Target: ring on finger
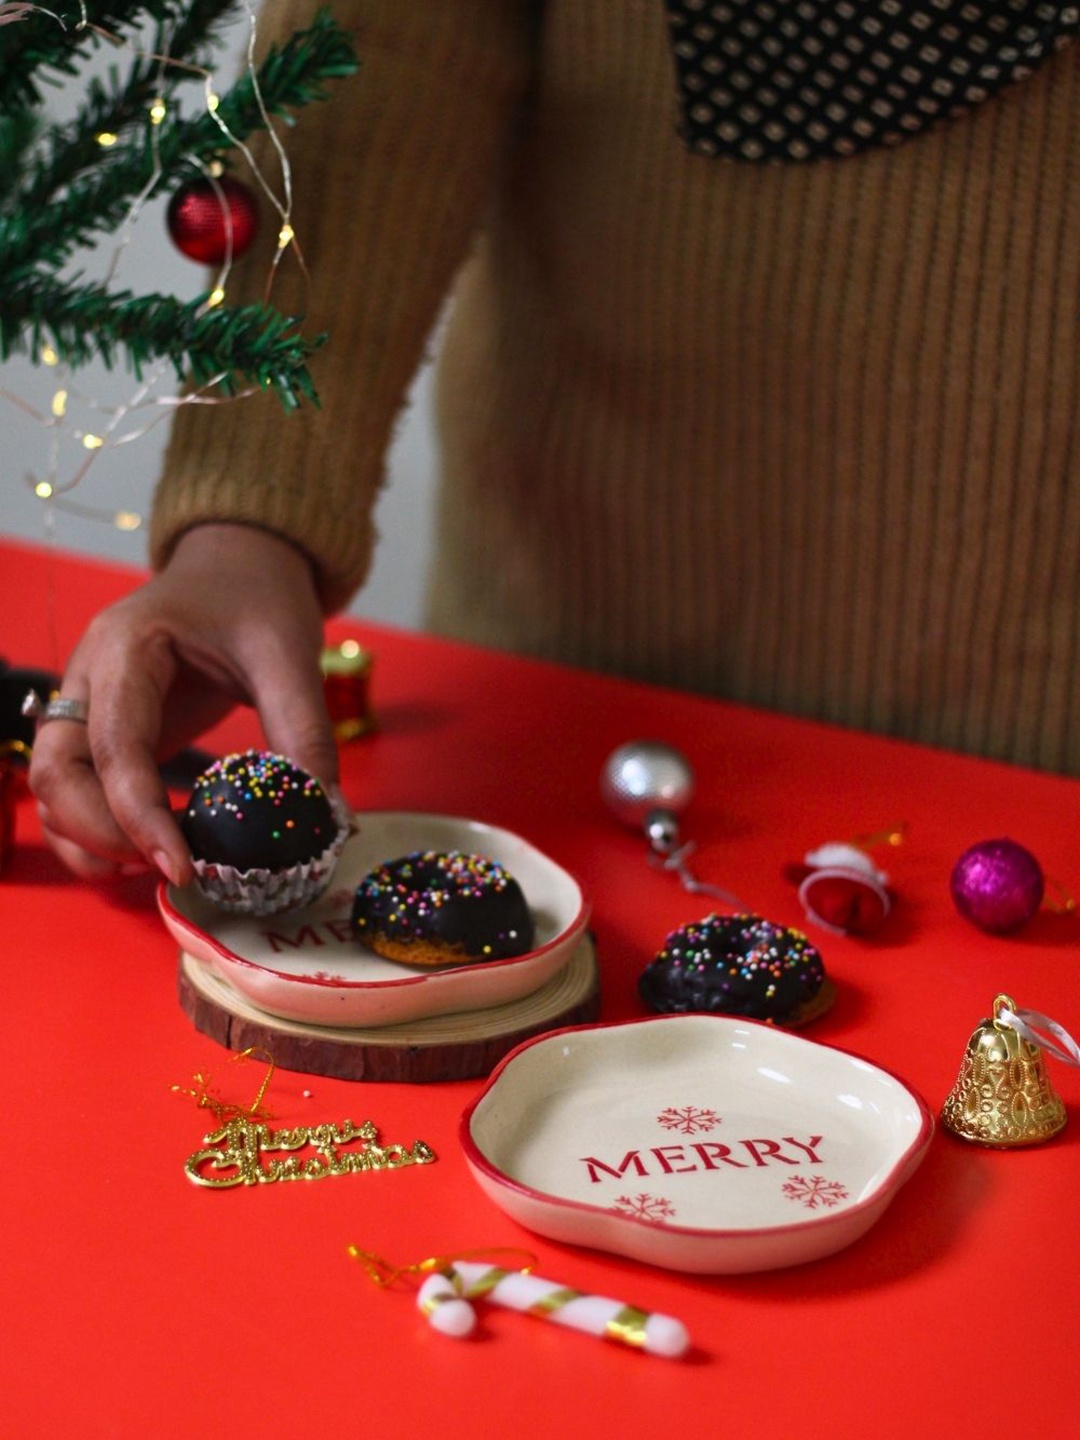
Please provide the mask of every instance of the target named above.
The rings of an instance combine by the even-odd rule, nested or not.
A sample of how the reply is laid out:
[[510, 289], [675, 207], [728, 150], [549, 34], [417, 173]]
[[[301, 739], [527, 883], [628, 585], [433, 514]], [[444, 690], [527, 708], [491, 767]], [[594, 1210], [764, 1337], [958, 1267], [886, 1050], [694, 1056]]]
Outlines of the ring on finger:
[[52, 720], [70, 720], [84, 725], [88, 723], [88, 703], [71, 697], [58, 696], [44, 702], [35, 690], [30, 690], [24, 699], [21, 708], [23, 715], [34, 718], [39, 725]]

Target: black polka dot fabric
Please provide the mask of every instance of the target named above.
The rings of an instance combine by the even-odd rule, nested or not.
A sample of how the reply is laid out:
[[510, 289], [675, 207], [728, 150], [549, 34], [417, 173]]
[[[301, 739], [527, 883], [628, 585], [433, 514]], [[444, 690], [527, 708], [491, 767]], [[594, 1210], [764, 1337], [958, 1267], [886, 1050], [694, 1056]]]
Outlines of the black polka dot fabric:
[[753, 161], [802, 161], [850, 155], [874, 146], [898, 144], [934, 122], [960, 115], [1024, 76], [1072, 39], [1080, 25], [1080, 6], [1016, 0], [993, 4], [975, 0], [760, 0], [665, 0], [678, 80], [683, 140], [697, 153]]

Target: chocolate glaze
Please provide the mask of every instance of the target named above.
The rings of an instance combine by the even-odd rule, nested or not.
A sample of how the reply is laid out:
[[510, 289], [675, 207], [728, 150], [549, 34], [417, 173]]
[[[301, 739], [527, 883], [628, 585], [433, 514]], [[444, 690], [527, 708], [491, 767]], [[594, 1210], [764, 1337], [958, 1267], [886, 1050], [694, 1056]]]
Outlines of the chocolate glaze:
[[317, 858], [333, 843], [338, 828], [330, 803], [319, 781], [283, 757], [255, 749], [226, 756], [210, 765], [196, 780], [180, 825], [194, 858], [244, 871], [255, 869], [276, 871]]
[[355, 894], [352, 912], [353, 934], [375, 950], [383, 939], [399, 946], [441, 950], [449, 962], [467, 957], [481, 960], [510, 958], [526, 953], [533, 947], [534, 921], [519, 883], [496, 861], [458, 851], [416, 851], [378, 866], [361, 881]]
[[639, 992], [647, 1007], [662, 1013], [704, 1012], [733, 1015], [786, 1024], [820, 991], [826, 976], [820, 953], [801, 932], [774, 924], [754, 914], [712, 915], [674, 930], [639, 978]]

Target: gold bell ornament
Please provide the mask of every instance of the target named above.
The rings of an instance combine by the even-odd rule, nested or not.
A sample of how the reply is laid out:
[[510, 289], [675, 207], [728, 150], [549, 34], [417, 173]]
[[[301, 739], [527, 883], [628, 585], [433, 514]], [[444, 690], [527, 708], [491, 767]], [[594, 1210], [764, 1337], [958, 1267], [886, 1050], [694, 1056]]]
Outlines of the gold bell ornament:
[[954, 1087], [947, 1098], [940, 1114], [943, 1125], [961, 1138], [992, 1147], [1009, 1148], [1041, 1143], [1055, 1136], [1066, 1124], [1067, 1112], [1048, 1075], [1044, 1051], [1071, 1065], [1080, 1065], [1080, 1047], [1062, 1027], [1038, 1012], [1019, 1009], [1009, 995], [998, 994], [994, 1001], [992, 1018], [984, 1019], [969, 1040]]

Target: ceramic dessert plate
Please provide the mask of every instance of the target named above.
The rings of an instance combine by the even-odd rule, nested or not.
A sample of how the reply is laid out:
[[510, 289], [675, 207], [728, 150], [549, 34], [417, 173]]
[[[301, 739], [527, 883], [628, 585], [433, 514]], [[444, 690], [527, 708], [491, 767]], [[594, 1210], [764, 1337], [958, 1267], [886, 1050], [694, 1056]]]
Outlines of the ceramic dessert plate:
[[861, 1058], [762, 1024], [709, 1015], [674, 1015], [621, 1024], [561, 1030], [523, 1044], [502, 1061], [462, 1118], [461, 1138], [468, 1164], [485, 1194], [522, 1225], [552, 1239], [606, 1250], [671, 1269], [700, 1273], [737, 1273], [779, 1268], [829, 1256], [865, 1235], [918, 1166], [932, 1137], [933, 1121], [924, 1101], [898, 1078]]
[[[591, 905], [577, 880], [527, 841], [509, 831], [468, 819], [433, 814], [382, 811], [358, 814], [329, 889], [316, 903], [304, 908], [263, 917], [233, 915], [212, 905], [196, 887], [159, 886], [157, 903], [167, 928], [185, 953], [204, 963], [261, 1010], [288, 1020], [317, 1025], [366, 1027], [397, 1024], [429, 1016], [489, 1008], [533, 994], [569, 960], [588, 920]], [[353, 895], [358, 882], [381, 862], [425, 848], [482, 854], [503, 864], [521, 885], [536, 923], [534, 949], [518, 958], [427, 969], [413, 967], [378, 957], [351, 936], [349, 921]]]

